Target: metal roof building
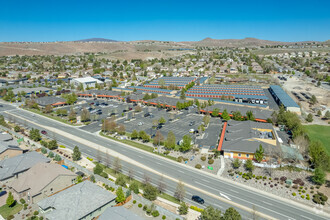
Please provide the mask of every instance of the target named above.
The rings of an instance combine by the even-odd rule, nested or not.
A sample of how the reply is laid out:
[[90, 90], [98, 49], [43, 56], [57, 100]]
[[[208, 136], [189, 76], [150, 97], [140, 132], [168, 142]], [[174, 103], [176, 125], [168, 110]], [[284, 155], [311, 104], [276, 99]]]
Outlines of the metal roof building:
[[161, 77], [159, 78], [154, 80], [149, 83], [144, 85], [144, 87], [147, 87], [158, 88], [162, 86], [159, 84], [160, 80], [164, 80], [165, 85], [163, 86], [168, 86], [172, 85], [176, 86], [180, 89], [184, 87], [188, 84], [197, 80], [197, 78], [195, 77]]
[[283, 105], [287, 111], [288, 110], [294, 112], [300, 113], [300, 106], [284, 91], [280, 86], [276, 85], [271, 85], [269, 89], [270, 92], [274, 98], [278, 105]]
[[268, 98], [262, 88], [258, 86], [235, 85], [203, 85], [199, 86], [195, 86], [189, 89], [186, 93], [186, 97], [197, 98], [221, 99], [223, 98], [238, 102], [244, 102], [262, 104], [267, 103]]

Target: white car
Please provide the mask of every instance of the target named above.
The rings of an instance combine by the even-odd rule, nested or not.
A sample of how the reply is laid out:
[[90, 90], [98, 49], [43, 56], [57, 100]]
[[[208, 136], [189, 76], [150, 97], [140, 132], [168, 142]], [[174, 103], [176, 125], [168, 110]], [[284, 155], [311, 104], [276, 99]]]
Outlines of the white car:
[[140, 122], [139, 121], [138, 126], [142, 126], [144, 123], [145, 122]]
[[195, 131], [195, 129], [191, 129], [190, 128], [189, 133], [194, 133]]

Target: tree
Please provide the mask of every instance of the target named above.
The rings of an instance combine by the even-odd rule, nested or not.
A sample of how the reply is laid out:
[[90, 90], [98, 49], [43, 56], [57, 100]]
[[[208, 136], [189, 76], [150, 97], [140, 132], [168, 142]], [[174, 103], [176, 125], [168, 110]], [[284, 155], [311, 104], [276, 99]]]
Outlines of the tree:
[[321, 142], [317, 140], [318, 141], [312, 141], [309, 146], [309, 155], [311, 163], [315, 168], [319, 168], [318, 167], [325, 169], [323, 170], [329, 170], [330, 168], [330, 157], [327, 153]]
[[312, 178], [313, 182], [319, 185], [320, 185], [324, 184], [326, 180], [325, 177], [326, 175], [324, 171], [320, 168], [316, 168], [314, 172], [314, 176]]
[[200, 215], [201, 220], [210, 220], [221, 219], [221, 211], [217, 209], [215, 209], [211, 206], [208, 206], [208, 207], [204, 209], [201, 213], [201, 217]]
[[144, 188], [143, 195], [145, 198], [151, 201], [153, 201], [157, 199], [158, 190], [150, 184], [148, 183]]
[[160, 131], [158, 130], [156, 133], [154, 138], [153, 139], [153, 143], [154, 145], [158, 145], [162, 143], [164, 140], [164, 138]]
[[105, 161], [105, 165], [108, 167], [112, 166], [111, 165], [111, 161], [110, 156], [108, 150], [107, 148], [105, 154], [106, 154], [105, 157], [106, 155]]
[[131, 134], [131, 139], [137, 139], [139, 136], [138, 132], [136, 131], [138, 130], [133, 130]]
[[78, 161], [81, 157], [81, 152], [80, 152], [78, 147], [76, 146], [75, 146], [73, 151], [72, 156], [73, 161]]
[[74, 104], [77, 100], [77, 95], [74, 93], [70, 93], [72, 94], [65, 95], [64, 98], [66, 99], [66, 103], [69, 105], [70, 105]]
[[117, 156], [114, 161], [114, 165], [113, 163], [115, 173], [119, 173], [121, 170], [122, 166], [119, 158]]
[[76, 122], [77, 119], [75, 118], [77, 117], [75, 111], [72, 109], [71, 108], [68, 118], [70, 121]]
[[217, 108], [213, 109], [212, 114], [213, 117], [215, 117], [219, 116], [219, 110], [220, 109]]
[[125, 197], [122, 187], [119, 187], [116, 191], [116, 196], [117, 194], [116, 201], [118, 203], [120, 203], [125, 201]]
[[237, 169], [241, 166], [241, 161], [237, 158], [235, 158], [233, 162], [233, 166], [236, 170]]
[[15, 133], [16, 132], [19, 132], [21, 129], [17, 124], [14, 128]]
[[180, 201], [182, 201], [184, 198], [186, 192], [185, 191], [184, 184], [180, 181], [177, 186], [176, 189], [175, 194], [174, 192], [174, 197], [178, 199]]
[[222, 218], [224, 220], [240, 220], [242, 219], [241, 216], [237, 210], [232, 207], [231, 207], [227, 209], [224, 214]]
[[176, 144], [176, 139], [174, 134], [171, 130], [168, 134], [166, 141], [166, 148], [173, 149], [175, 148]]
[[184, 152], [190, 150], [191, 148], [191, 142], [192, 140], [190, 135], [184, 135], [183, 137], [183, 141], [180, 147], [180, 150]]
[[223, 110], [225, 111], [223, 111], [221, 116], [222, 118], [223, 119], [227, 121], [231, 119], [226, 109]]
[[56, 140], [50, 140], [52, 141], [48, 142], [48, 148], [49, 150], [53, 150], [57, 149], [58, 145]]
[[185, 202], [181, 202], [179, 207], [178, 210], [180, 215], [186, 215], [188, 212], [188, 207], [186, 203]]
[[255, 156], [254, 154], [256, 160], [260, 163], [263, 159], [264, 154], [264, 150], [261, 144], [260, 144], [258, 149], [256, 149]]
[[163, 117], [162, 116], [159, 120], [159, 124], [165, 124], [166, 122], [165, 118]]
[[123, 135], [125, 134], [125, 130], [126, 130], [124, 125], [123, 124], [119, 124], [118, 128], [117, 129], [118, 134]]
[[308, 122], [312, 122], [313, 120], [313, 116], [310, 112], [307, 116], [306, 121]]
[[237, 121], [242, 121], [243, 120], [242, 115], [240, 111], [235, 111], [233, 114], [233, 119]]
[[247, 121], [248, 120], [254, 121], [255, 120], [255, 116], [254, 116], [252, 111], [247, 111], [246, 114]]
[[322, 117], [322, 113], [320, 109], [319, 111], [318, 109], [317, 116]]
[[100, 175], [103, 171], [103, 167], [98, 163], [97, 163], [93, 170], [94, 174]]
[[91, 120], [90, 119], [90, 112], [85, 108], [83, 108], [81, 114], [81, 121], [84, 122]]
[[41, 136], [39, 130], [37, 129], [32, 128], [29, 135], [30, 139], [34, 140], [32, 141], [37, 141], [41, 140]]
[[62, 159], [60, 155], [56, 154], [54, 158], [55, 161], [61, 161]]
[[208, 123], [209, 125], [210, 120], [210, 116], [206, 115], [203, 117], [204, 126], [207, 127]]
[[313, 106], [314, 105], [317, 103], [317, 99], [315, 95], [312, 95], [311, 100], [310, 98], [310, 102]]
[[126, 187], [126, 183], [125, 179], [123, 175], [118, 175], [120, 176], [116, 179], [115, 184], [118, 185], [123, 186], [121, 187]]
[[249, 160], [246, 160], [245, 166], [246, 170], [250, 171], [251, 173], [253, 171], [254, 167], [253, 163], [251, 159], [247, 159]]
[[6, 200], [6, 204], [10, 207], [12, 207], [15, 203], [14, 197], [13, 196], [11, 192], [10, 191]]
[[185, 100], [186, 98], [184, 89], [181, 90], [180, 99]]
[[135, 193], [136, 194], [140, 193], [139, 192], [139, 185], [137, 181], [134, 181], [130, 184], [129, 189]]
[[52, 107], [49, 103], [49, 105], [46, 105], [44, 111], [46, 113], [51, 113], [52, 111]]
[[326, 111], [325, 115], [324, 116], [325, 119], [330, 119], [330, 111]]

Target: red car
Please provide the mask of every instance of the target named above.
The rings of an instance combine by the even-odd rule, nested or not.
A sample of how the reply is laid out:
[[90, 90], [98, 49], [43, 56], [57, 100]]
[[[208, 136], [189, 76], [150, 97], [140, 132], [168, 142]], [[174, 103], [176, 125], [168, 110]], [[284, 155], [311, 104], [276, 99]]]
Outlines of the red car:
[[46, 135], [47, 135], [47, 133], [44, 129], [43, 131], [42, 129], [41, 134]]

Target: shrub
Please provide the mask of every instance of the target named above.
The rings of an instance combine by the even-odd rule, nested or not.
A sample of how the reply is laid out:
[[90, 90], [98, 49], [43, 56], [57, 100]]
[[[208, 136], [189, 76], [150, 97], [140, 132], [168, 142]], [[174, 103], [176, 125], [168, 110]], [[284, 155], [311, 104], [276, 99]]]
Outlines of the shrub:
[[139, 202], [138, 207], [141, 208], [142, 206], [141, 202], [140, 204]]
[[163, 214], [162, 219], [165, 220], [166, 218], [165, 214], [164, 216]]
[[139, 185], [137, 181], [134, 181], [130, 184], [129, 189], [131, 190], [136, 194], [140, 193], [139, 192]]
[[136, 200], [133, 200], [133, 204], [136, 204]]
[[147, 215], [150, 215], [152, 211], [151, 209], [147, 209], [146, 211]]
[[20, 202], [21, 204], [25, 204], [27, 202], [22, 198], [21, 197]]
[[292, 195], [295, 196], [296, 196], [296, 193], [293, 192]]
[[202, 161], [205, 161], [206, 159], [205, 155], [204, 157], [203, 155], [201, 158]]
[[311, 193], [312, 194], [315, 192], [312, 190]]
[[273, 186], [274, 185], [270, 185], [271, 189]]
[[33, 215], [37, 216], [39, 213], [38, 211], [34, 211]]
[[305, 195], [300, 195], [302, 196], [300, 197], [304, 199], [305, 197]]
[[209, 159], [208, 162], [208, 164], [213, 164], [214, 163], [214, 159]]
[[292, 188], [297, 189], [298, 189], [298, 186], [297, 185], [293, 185]]
[[272, 180], [271, 176], [269, 179], [270, 180]]
[[58, 146], [61, 148], [67, 148], [65, 146], [61, 145]]
[[177, 159], [177, 161], [181, 163], [183, 161], [183, 157], [181, 156], [180, 155]]
[[26, 210], [28, 206], [28, 204], [24, 204], [24, 210]]
[[306, 191], [304, 190], [302, 190], [302, 193], [306, 193]]
[[203, 211], [204, 210], [200, 208], [195, 206], [190, 206], [190, 209], [200, 212], [201, 212]]
[[295, 184], [299, 184], [297, 185], [303, 186], [304, 185], [304, 181], [299, 178], [296, 179], [292, 182]]
[[45, 154], [47, 153], [47, 149], [43, 147], [42, 149], [41, 147], [41, 151], [44, 155]]
[[148, 207], [146, 206], [148, 205], [144, 205], [143, 207], [143, 211], [146, 211]]
[[299, 189], [303, 189], [302, 185], [301, 187], [300, 185]]
[[268, 178], [265, 176], [263, 176], [263, 179], [266, 180]]
[[317, 189], [321, 188], [319, 187], [321, 186], [316, 186]]
[[108, 178], [108, 174], [104, 172], [103, 172], [99, 175], [102, 176], [104, 178]]
[[158, 211], [156, 210], [155, 209], [152, 213], [153, 218], [154, 217], [158, 217], [160, 215]]
[[121, 175], [116, 179], [115, 184], [118, 185], [125, 187], [126, 187], [126, 183], [125, 179], [123, 175]]
[[312, 190], [315, 188], [312, 186], [309, 188]]
[[7, 220], [11, 220], [15, 218], [14, 217], [13, 215], [9, 215], [7, 218]]
[[284, 182], [287, 180], [287, 177], [283, 176], [279, 179]]
[[88, 160], [93, 161], [93, 159], [89, 157], [87, 157]]
[[310, 200], [310, 197], [308, 196], [307, 195], [306, 200]]
[[290, 185], [286, 185], [286, 188], [290, 188]]
[[273, 179], [276, 181], [278, 181], [280, 179], [277, 177]]
[[201, 169], [202, 166], [200, 164], [196, 164], [195, 166], [196, 167], [194, 168]]

